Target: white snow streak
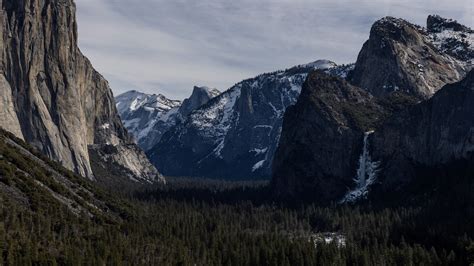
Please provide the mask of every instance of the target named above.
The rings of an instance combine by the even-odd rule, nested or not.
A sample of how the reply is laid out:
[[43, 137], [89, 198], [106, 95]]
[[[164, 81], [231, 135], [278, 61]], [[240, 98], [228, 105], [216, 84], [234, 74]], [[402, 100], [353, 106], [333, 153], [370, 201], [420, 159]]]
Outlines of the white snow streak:
[[374, 133], [374, 131], [370, 131], [365, 133], [363, 144], [363, 151], [359, 159], [359, 167], [357, 171], [357, 176], [354, 180], [357, 186], [352, 190], [348, 192], [342, 200], [341, 203], [354, 202], [358, 200], [367, 196], [369, 191], [369, 186], [373, 184], [376, 180], [378, 171], [379, 164], [381, 163], [372, 161], [369, 150], [368, 140], [370, 135]]

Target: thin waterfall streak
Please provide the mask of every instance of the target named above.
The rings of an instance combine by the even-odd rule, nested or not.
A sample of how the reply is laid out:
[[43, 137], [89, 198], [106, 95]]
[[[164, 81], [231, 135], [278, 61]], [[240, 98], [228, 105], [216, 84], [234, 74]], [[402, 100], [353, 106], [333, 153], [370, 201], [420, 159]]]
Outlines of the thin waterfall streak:
[[354, 179], [355, 184], [355, 188], [347, 193], [341, 201], [341, 203], [351, 202], [355, 202], [359, 199], [364, 198], [368, 195], [369, 190], [369, 186], [376, 182], [378, 170], [380, 163], [372, 160], [369, 149], [369, 138], [375, 131], [369, 131], [364, 133], [363, 148], [362, 153], [359, 158], [359, 166], [357, 170], [357, 175]]

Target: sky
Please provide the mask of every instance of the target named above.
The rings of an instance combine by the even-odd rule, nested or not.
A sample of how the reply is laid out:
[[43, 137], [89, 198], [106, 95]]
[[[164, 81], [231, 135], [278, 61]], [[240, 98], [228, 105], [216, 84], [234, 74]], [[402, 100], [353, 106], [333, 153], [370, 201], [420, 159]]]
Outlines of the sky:
[[368, 38], [371, 25], [377, 20], [385, 16], [399, 17], [424, 27], [428, 14], [436, 14], [455, 19], [472, 28], [474, 24], [474, 1], [470, 0], [298, 0], [76, 0], [79, 32], [79, 45], [82, 51], [91, 61], [96, 69], [106, 77], [116, 95], [132, 89], [150, 93], [160, 93], [172, 99], [182, 99], [189, 96], [194, 85], [212, 87], [223, 91], [240, 81], [260, 74], [314, 61], [318, 59], [328, 59], [340, 64], [354, 62], [363, 43]]

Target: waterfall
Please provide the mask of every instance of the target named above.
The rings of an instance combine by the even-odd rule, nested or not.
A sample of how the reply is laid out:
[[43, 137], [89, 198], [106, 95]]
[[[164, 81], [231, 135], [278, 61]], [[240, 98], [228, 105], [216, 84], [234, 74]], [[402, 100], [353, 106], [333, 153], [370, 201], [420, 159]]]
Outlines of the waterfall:
[[359, 166], [357, 170], [357, 175], [354, 179], [355, 185], [356, 185], [354, 189], [349, 191], [348, 192], [341, 201], [342, 203], [349, 202], [353, 202], [359, 199], [367, 196], [369, 186], [373, 184], [376, 181], [378, 170], [380, 163], [373, 161], [370, 155], [368, 142], [369, 138], [375, 131], [369, 131], [365, 132], [363, 142], [363, 149], [362, 153], [359, 158]]

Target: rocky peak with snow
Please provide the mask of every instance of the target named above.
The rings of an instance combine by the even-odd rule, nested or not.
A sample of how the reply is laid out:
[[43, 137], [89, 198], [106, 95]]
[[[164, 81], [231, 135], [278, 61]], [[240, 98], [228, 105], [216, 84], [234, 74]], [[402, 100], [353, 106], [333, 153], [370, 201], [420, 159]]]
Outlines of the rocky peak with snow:
[[296, 103], [303, 83], [309, 73], [319, 68], [345, 76], [352, 66], [338, 66], [334, 63], [327, 60], [320, 60], [315, 62], [290, 68], [286, 70], [263, 74], [240, 82], [215, 98], [205, 105], [190, 114], [187, 120], [173, 127], [148, 154], [155, 165], [167, 175], [224, 178], [268, 178], [274, 153], [280, 136], [283, 117], [287, 107]]
[[194, 86], [192, 94], [189, 98], [185, 99], [179, 109], [180, 114], [184, 117], [188, 115], [193, 111], [205, 104], [210, 100], [220, 94], [220, 91], [216, 89], [212, 89], [208, 87], [202, 87]]
[[302, 65], [299, 67], [307, 67], [317, 69], [329, 69], [337, 67], [337, 64], [334, 62], [329, 60], [323, 59], [322, 60], [318, 60], [307, 64]]
[[[423, 99], [429, 98], [444, 85], [460, 80], [472, 66], [465, 60], [459, 60], [460, 56], [452, 56], [453, 49], [445, 47], [446, 38], [427, 33], [425, 29], [401, 19], [390, 17], [386, 17], [374, 23], [371, 29], [369, 39], [364, 45], [359, 55], [353, 72], [350, 79], [353, 84], [367, 90], [380, 98], [396, 91], [400, 91], [414, 95]], [[467, 58], [473, 58], [469, 53], [463, 55]], [[445, 34], [444, 27], [441, 32]]]
[[465, 63], [468, 68], [472, 68], [474, 61], [474, 31], [468, 27], [460, 24], [456, 21], [451, 19], [446, 19], [436, 15], [434, 16], [429, 16], [427, 22], [427, 29], [429, 38], [438, 50], [451, 56]]
[[444, 31], [452, 31], [459, 32], [472, 33], [472, 30], [470, 28], [459, 23], [456, 20], [444, 18], [438, 15], [429, 15], [427, 19], [427, 28], [428, 32], [433, 33], [440, 33]]
[[166, 111], [181, 105], [181, 101], [177, 100], [172, 100], [167, 98], [161, 94], [147, 94], [134, 90], [132, 90], [119, 95], [115, 99], [117, 108], [122, 119], [126, 118], [129, 114], [135, 112], [140, 109], [144, 109], [148, 111]]
[[169, 99], [161, 94], [147, 94], [133, 90], [119, 95], [115, 98], [117, 108], [125, 126], [135, 139], [138, 144], [142, 149], [147, 150], [154, 146], [161, 138], [164, 133], [170, 128], [183, 120], [193, 111], [197, 108], [205, 104], [220, 93], [217, 89], [211, 89], [207, 87], [194, 87], [192, 95], [183, 101]]

